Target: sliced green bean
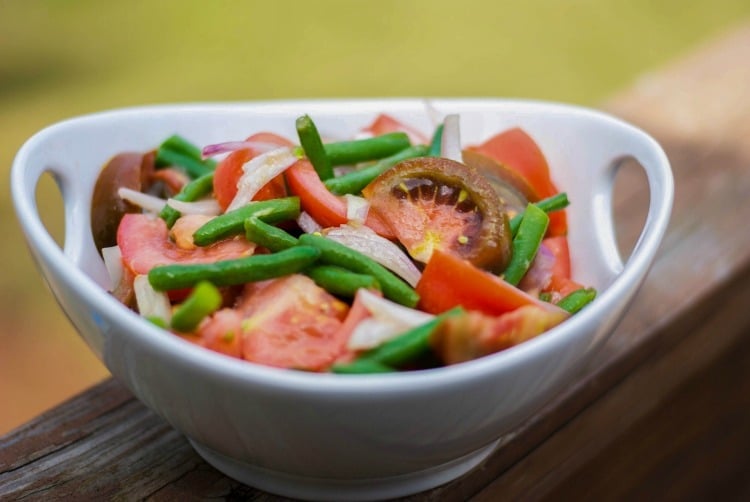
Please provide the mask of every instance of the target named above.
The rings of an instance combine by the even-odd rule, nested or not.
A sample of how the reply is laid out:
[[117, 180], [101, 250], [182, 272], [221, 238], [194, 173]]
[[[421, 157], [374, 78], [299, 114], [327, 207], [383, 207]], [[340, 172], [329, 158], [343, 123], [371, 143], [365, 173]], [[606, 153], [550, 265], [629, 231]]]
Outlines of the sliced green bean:
[[395, 154], [380, 160], [374, 164], [331, 179], [326, 180], [324, 184], [332, 192], [337, 195], [352, 194], [358, 193], [378, 176], [400, 162], [412, 158], [423, 156], [427, 153], [427, 147], [423, 145], [415, 145], [407, 148]]
[[205, 281], [200, 281], [194, 288], [190, 294], [180, 306], [174, 311], [171, 321], [171, 327], [177, 331], [184, 333], [189, 333], [193, 331], [205, 317], [217, 310], [222, 305], [222, 297], [220, 291], [212, 283]]
[[557, 305], [572, 314], [575, 314], [595, 299], [597, 292], [594, 288], [583, 288], [572, 292], [560, 300]]
[[534, 204], [528, 204], [522, 219], [517, 233], [512, 242], [512, 254], [511, 259], [506, 269], [503, 274], [505, 281], [514, 285], [518, 284], [528, 270], [537, 252], [549, 224], [549, 217], [544, 211]]
[[[547, 213], [566, 208], [569, 204], [567, 193], [562, 192], [534, 203], [533, 204]], [[510, 220], [510, 226], [512, 234], [515, 236], [517, 232], [523, 216], [524, 212], [520, 212]]]
[[378, 282], [385, 297], [409, 307], [415, 307], [420, 297], [416, 291], [387, 269], [367, 256], [344, 245], [320, 235], [308, 234], [302, 234], [299, 239], [301, 245], [313, 246], [321, 251], [320, 262], [335, 265], [351, 270], [354, 272], [373, 276]]
[[[180, 135], [174, 134], [162, 142], [159, 148], [162, 149], [167, 149], [193, 158], [197, 160], [202, 160], [202, 153], [201, 149]], [[209, 163], [214, 162], [213, 160], [208, 160]]]
[[334, 175], [330, 159], [327, 154], [317, 128], [309, 115], [303, 115], [296, 119], [296, 128], [301, 145], [306, 155], [310, 161], [321, 180], [327, 180], [333, 178]]
[[179, 167], [185, 171], [187, 175], [194, 179], [213, 172], [214, 166], [210, 162], [197, 159], [183, 153], [166, 148], [158, 148], [156, 156], [156, 161], [157, 165], [171, 165]]
[[373, 289], [380, 290], [380, 286], [378, 282], [372, 275], [356, 273], [341, 267], [333, 265], [315, 265], [305, 272], [317, 285], [334, 295], [346, 298], [353, 298], [359, 289]]
[[444, 128], [444, 124], [439, 124], [436, 128], [431, 140], [429, 148], [427, 155], [433, 157], [439, 157], [441, 154], [442, 137]]
[[253, 202], [212, 219], [198, 229], [193, 236], [194, 243], [199, 246], [206, 246], [224, 238], [243, 233], [245, 229], [244, 225], [247, 218], [256, 217], [267, 223], [275, 223], [296, 218], [300, 213], [300, 202], [297, 196]]
[[404, 333], [360, 355], [352, 364], [342, 365], [334, 365], [332, 371], [338, 373], [360, 373], [370, 365], [376, 369], [384, 367], [399, 367], [417, 359], [430, 350], [430, 340], [434, 332], [441, 322], [448, 317], [462, 314], [464, 310], [460, 307], [456, 307], [437, 316], [426, 323], [411, 329]]
[[320, 250], [309, 246], [297, 246], [292, 248], [272, 254], [260, 254], [247, 257], [202, 264], [174, 264], [154, 267], [148, 274], [149, 281], [153, 288], [160, 291], [186, 288], [195, 286], [199, 282], [206, 280], [217, 286], [226, 286], [258, 281], [284, 276], [299, 272], [307, 268], [318, 259], [321, 254]]
[[412, 145], [407, 135], [402, 132], [393, 132], [370, 138], [355, 140], [328, 143], [324, 145], [327, 154], [332, 166], [347, 165], [355, 164], [361, 162], [380, 159], [394, 154]]
[[298, 239], [284, 230], [273, 225], [267, 223], [256, 217], [251, 217], [246, 219], [244, 224], [246, 237], [248, 241], [253, 242], [274, 252], [281, 251], [297, 245]]
[[[193, 202], [210, 193], [213, 188], [213, 183], [214, 173], [211, 172], [193, 180], [184, 186], [180, 192], [174, 196], [175, 200], [186, 202]], [[176, 208], [166, 205], [158, 215], [166, 222], [168, 228], [172, 227], [181, 214]]]
[[358, 359], [350, 363], [334, 365], [331, 369], [332, 372], [340, 374], [363, 374], [386, 373], [390, 373], [398, 371], [396, 368], [368, 359]]

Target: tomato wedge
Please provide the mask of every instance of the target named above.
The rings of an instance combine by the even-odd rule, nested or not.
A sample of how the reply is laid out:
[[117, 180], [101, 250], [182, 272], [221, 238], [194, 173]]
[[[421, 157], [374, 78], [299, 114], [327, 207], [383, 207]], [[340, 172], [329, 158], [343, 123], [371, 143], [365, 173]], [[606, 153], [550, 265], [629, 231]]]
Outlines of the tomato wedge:
[[[539, 200], [554, 195], [559, 191], [551, 179], [549, 167], [546, 158], [537, 144], [523, 129], [516, 127], [494, 136], [478, 146], [469, 149], [484, 154], [513, 169], [524, 177], [536, 194], [536, 199]], [[567, 220], [565, 210], [550, 213], [550, 224], [548, 230], [548, 235], [565, 235], [567, 231]]]
[[[233, 152], [226, 157], [217, 165], [214, 175], [214, 194], [221, 208], [225, 211], [237, 193], [237, 183], [243, 173], [243, 165], [261, 153], [251, 148], [245, 148]], [[257, 193], [253, 200], [266, 200], [286, 196], [286, 190], [283, 175], [274, 178]], [[246, 141], [265, 143], [281, 146], [292, 146], [293, 142], [273, 133], [263, 132], [249, 136]]]
[[[284, 174], [288, 185], [291, 192], [299, 197], [302, 208], [313, 217], [315, 221], [324, 227], [338, 226], [347, 223], [347, 204], [345, 199], [330, 192], [323, 183], [309, 161], [305, 159], [301, 159], [286, 170]], [[366, 225], [380, 235], [391, 240], [395, 237], [390, 227], [377, 215], [370, 212], [365, 221]]]
[[368, 132], [375, 136], [379, 136], [387, 133], [396, 132], [403, 132], [407, 134], [412, 144], [416, 145], [425, 144], [429, 141], [421, 132], [414, 128], [401, 122], [389, 115], [380, 113], [372, 123], [363, 129], [364, 132]]
[[247, 285], [238, 309], [243, 314], [242, 329], [242, 357], [246, 360], [270, 366], [316, 371], [325, 370], [345, 352], [346, 333], [340, 329], [349, 307], [319, 287], [309, 277], [296, 274], [282, 278]]
[[553, 253], [555, 259], [549, 284], [545, 289], [545, 292], [554, 293], [553, 301], [557, 300], [576, 290], [581, 289], [582, 285], [571, 279], [571, 267], [568, 240], [566, 236], [547, 237], [541, 242]]
[[438, 314], [457, 306], [462, 306], [466, 309], [478, 311], [490, 315], [500, 315], [526, 305], [535, 305], [546, 309], [558, 310], [557, 308], [538, 299], [509, 284], [497, 276], [482, 270], [455, 255], [436, 249], [426, 266], [416, 287], [416, 291], [420, 296], [419, 308], [429, 313]]
[[434, 250], [439, 249], [452, 252], [480, 267], [488, 270], [499, 271], [504, 269], [510, 258], [511, 235], [507, 218], [498, 195], [488, 181], [475, 170], [461, 163], [444, 158], [422, 157], [401, 162], [378, 177], [363, 190], [363, 195], [371, 202], [371, 210], [381, 215], [391, 226], [397, 238], [413, 258], [424, 263], [428, 262]]

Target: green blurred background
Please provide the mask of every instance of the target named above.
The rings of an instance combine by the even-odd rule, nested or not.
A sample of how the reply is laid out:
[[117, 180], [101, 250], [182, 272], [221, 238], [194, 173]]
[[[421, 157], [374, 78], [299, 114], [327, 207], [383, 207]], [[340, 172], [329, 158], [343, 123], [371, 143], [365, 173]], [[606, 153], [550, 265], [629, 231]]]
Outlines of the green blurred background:
[[[546, 99], [596, 106], [610, 95], [633, 84], [635, 79], [750, 17], [750, 3], [746, 0], [652, 1], [642, 0], [429, 1], [390, 0], [249, 1], [188, 1], [0, 0], [0, 228], [5, 238], [0, 250], [0, 311], [4, 328], [0, 333], [0, 435], [108, 375], [82, 343], [59, 310], [27, 254], [10, 202], [9, 169], [14, 155], [25, 139], [42, 127], [71, 116], [117, 107], [163, 102], [376, 96], [495, 96]], [[59, 239], [62, 233], [59, 196], [49, 181], [40, 186], [40, 205], [51, 232]]]

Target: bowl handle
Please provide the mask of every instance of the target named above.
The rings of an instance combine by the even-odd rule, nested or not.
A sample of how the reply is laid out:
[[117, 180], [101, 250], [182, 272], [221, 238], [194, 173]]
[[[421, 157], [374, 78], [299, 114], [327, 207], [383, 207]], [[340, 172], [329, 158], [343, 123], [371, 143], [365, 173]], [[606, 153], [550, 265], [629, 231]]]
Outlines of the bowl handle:
[[[613, 193], [616, 173], [625, 161], [633, 159], [639, 163], [646, 175], [649, 192], [649, 205], [644, 226], [629, 257], [627, 262], [634, 265], [638, 262], [649, 262], [657, 250], [667, 226], [671, 212], [674, 194], [673, 178], [668, 158], [659, 144], [646, 133], [632, 126], [624, 125], [626, 130], [624, 135], [619, 135], [617, 151], [622, 152], [609, 157], [609, 161], [601, 163], [602, 168], [594, 177], [590, 211], [591, 217], [597, 220], [593, 226], [597, 243], [602, 251], [608, 267], [613, 271], [619, 273], [623, 267], [616, 240], [613, 219]], [[614, 140], [611, 136], [606, 141]]]
[[60, 249], [45, 227], [40, 217], [36, 200], [36, 189], [41, 178], [46, 172], [52, 176], [63, 198], [65, 233], [63, 251], [65, 257], [87, 273], [98, 283], [106, 288], [110, 288], [110, 280], [102, 259], [96, 250], [90, 230], [89, 213], [89, 196], [87, 187], [76, 175], [76, 166], [54, 162], [30, 161], [22, 150], [14, 163], [11, 182], [17, 214], [23, 225], [26, 237], [32, 243], [32, 249], [42, 251]]

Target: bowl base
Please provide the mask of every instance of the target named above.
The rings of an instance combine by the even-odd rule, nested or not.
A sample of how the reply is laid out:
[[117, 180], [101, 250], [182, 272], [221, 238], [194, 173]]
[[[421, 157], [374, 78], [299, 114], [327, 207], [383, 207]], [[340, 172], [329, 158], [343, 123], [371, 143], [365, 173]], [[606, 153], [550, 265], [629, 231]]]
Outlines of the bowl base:
[[226, 475], [243, 483], [273, 494], [304, 500], [354, 501], [367, 501], [388, 499], [410, 495], [433, 488], [453, 480], [475, 468], [492, 453], [500, 440], [494, 442], [464, 456], [441, 465], [415, 472], [390, 477], [361, 479], [329, 479], [300, 476], [263, 468], [232, 459], [190, 439], [193, 447], [204, 460]]

